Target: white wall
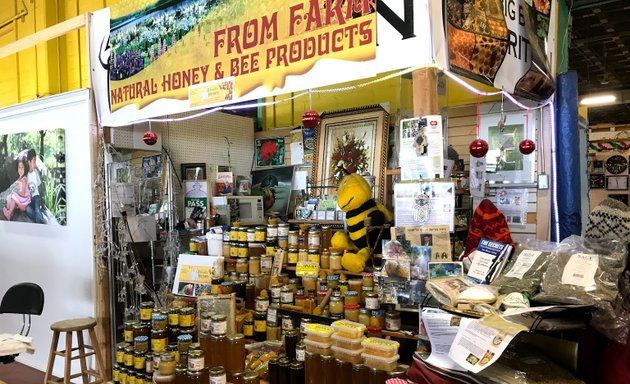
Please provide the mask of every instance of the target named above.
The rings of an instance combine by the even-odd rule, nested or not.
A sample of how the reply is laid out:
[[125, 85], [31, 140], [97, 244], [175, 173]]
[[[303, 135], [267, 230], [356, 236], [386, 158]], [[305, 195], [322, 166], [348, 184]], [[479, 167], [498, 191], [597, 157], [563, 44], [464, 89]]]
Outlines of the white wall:
[[[39, 284], [45, 292], [45, 302], [42, 316], [34, 316], [31, 332], [36, 349], [35, 355], [21, 354], [18, 359], [23, 363], [43, 371], [46, 369], [52, 334], [50, 324], [59, 320], [81, 317], [94, 316], [95, 290], [94, 284], [93, 259], [92, 147], [91, 136], [92, 106], [87, 89], [21, 104], [0, 110], [0, 135], [33, 130], [65, 128], [66, 167], [67, 226], [58, 226], [0, 221], [0, 296], [13, 284], [27, 281]], [[21, 327], [21, 315], [1, 314], [0, 319], [0, 333], [18, 333]], [[54, 372], [59, 377], [63, 371], [63, 359], [57, 358]]]

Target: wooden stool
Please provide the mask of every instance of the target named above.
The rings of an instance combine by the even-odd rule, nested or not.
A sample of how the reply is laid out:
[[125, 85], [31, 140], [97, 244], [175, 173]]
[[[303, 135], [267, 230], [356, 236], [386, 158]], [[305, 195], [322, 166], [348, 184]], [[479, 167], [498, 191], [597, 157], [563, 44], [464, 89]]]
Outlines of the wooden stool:
[[[94, 329], [97, 323], [95, 319], [91, 318], [64, 320], [52, 324], [50, 328], [54, 332], [51, 347], [47, 369], [44, 380], [44, 384], [57, 383], [69, 384], [71, 379], [81, 376], [84, 384], [88, 383], [93, 384], [103, 383], [105, 379], [104, 370], [104, 365], [101, 354], [98, 349], [84, 343], [83, 335], [83, 331], [87, 330], [92, 343], [97, 344], [96, 334]], [[65, 367], [63, 377], [58, 380], [51, 380], [55, 357], [57, 355], [65, 357]], [[95, 355], [97, 370], [88, 370], [85, 357]], [[71, 374], [71, 361], [80, 358], [81, 372], [76, 374]], [[65, 350], [57, 351], [60, 332], [66, 333], [66, 346]], [[77, 348], [72, 348], [72, 331], [77, 333]], [[94, 376], [97, 380], [90, 382], [89, 380], [89, 376]], [[78, 350], [79, 354], [72, 357], [72, 352]], [[86, 353], [86, 349], [92, 350]]]

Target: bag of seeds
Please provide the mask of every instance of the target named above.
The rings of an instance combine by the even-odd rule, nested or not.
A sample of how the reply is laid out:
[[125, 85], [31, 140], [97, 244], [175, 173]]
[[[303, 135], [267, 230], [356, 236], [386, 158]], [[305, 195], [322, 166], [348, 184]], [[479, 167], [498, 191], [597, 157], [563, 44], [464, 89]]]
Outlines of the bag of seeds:
[[534, 297], [535, 301], [564, 304], [576, 304], [593, 305], [596, 309], [591, 323], [594, 328], [613, 339], [617, 339], [619, 332], [609, 332], [618, 328], [618, 307], [620, 298], [618, 282], [626, 266], [627, 249], [626, 243], [615, 240], [608, 240], [604, 241], [584, 238], [577, 236], [570, 236], [561, 242], [557, 249], [552, 254], [552, 258], [543, 277], [541, 285], [541, 292]]
[[516, 245], [513, 257], [500, 276], [493, 281], [491, 285], [499, 289], [499, 294], [507, 294], [515, 292], [519, 292], [531, 297], [538, 292], [543, 275], [551, 258], [552, 252], [557, 248], [558, 244], [551, 242], [532, 239], [528, 239], [523, 242]]

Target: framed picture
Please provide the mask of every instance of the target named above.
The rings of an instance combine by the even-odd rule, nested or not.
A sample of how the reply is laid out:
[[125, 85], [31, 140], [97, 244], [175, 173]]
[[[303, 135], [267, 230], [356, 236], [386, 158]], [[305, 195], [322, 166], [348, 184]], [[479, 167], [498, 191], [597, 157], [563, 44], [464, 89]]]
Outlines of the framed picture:
[[[498, 123], [501, 118], [500, 114], [483, 115], [480, 119], [480, 137], [488, 142], [489, 148], [486, 159], [487, 180], [500, 182], [507, 181], [525, 183], [535, 183], [535, 167], [536, 151], [528, 155], [522, 154], [519, 150], [519, 143], [526, 138], [526, 119], [523, 112], [516, 113], [506, 113], [506, 119], [502, 128]], [[530, 114], [529, 123], [529, 138], [534, 140], [536, 129], [536, 117]]]
[[592, 173], [595, 174], [603, 174], [604, 172], [604, 161], [602, 160], [593, 160], [592, 163]]
[[378, 201], [384, 202], [385, 178], [385, 169], [387, 158], [387, 150], [389, 123], [389, 115], [380, 105], [371, 106], [328, 113], [323, 114], [321, 122], [316, 133], [316, 147], [312, 177], [314, 195], [334, 194], [340, 181], [346, 173], [371, 174], [374, 178], [373, 194]]
[[265, 215], [286, 216], [288, 212], [290, 202], [293, 180], [293, 176], [294, 166], [281, 167], [270, 169], [252, 171], [251, 195], [256, 196], [263, 196], [263, 201]]
[[589, 185], [591, 189], [603, 189], [605, 186], [605, 179], [604, 175], [600, 174], [592, 174], [590, 175], [589, 176]]
[[206, 180], [206, 163], [182, 163], [181, 168], [182, 178], [185, 180]]
[[606, 189], [609, 190], [628, 190], [628, 176], [606, 176]]
[[256, 167], [260, 167], [285, 166], [285, 142], [284, 137], [273, 137], [271, 138], [266, 138], [256, 139]]
[[628, 194], [609, 194], [608, 197], [614, 199], [615, 199], [625, 204], [626, 206], [629, 203]]

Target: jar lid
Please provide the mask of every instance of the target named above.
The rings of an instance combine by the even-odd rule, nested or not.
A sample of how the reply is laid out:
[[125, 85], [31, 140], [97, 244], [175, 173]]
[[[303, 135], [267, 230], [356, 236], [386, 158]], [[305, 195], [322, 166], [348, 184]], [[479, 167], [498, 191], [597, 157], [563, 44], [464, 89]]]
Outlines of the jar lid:
[[360, 314], [365, 314], [369, 315], [370, 314], [370, 310], [366, 308], [362, 308], [359, 310]]
[[253, 371], [247, 371], [242, 374], [242, 376], [243, 380], [248, 381], [254, 380], [259, 377], [258, 376], [257, 372]]
[[133, 320], [129, 321], [127, 321], [123, 324], [127, 327], [128, 326], [134, 327], [133, 326], [138, 323], [137, 321]]
[[358, 296], [358, 292], [356, 291], [349, 290], [345, 292], [345, 296]]
[[134, 338], [134, 342], [148, 342], [148, 336], [138, 336]]
[[175, 360], [175, 357], [173, 353], [167, 352], [166, 353], [162, 353], [160, 356], [160, 361], [171, 361]]
[[367, 277], [373, 277], [373, 274], [370, 272], [363, 272], [362, 275], [362, 277], [366, 278]]
[[342, 298], [338, 296], [334, 296], [329, 300], [337, 302], [339, 301], [342, 301]]
[[160, 313], [154, 313], [152, 316], [152, 320], [159, 321], [161, 321], [166, 320], [167, 316]]
[[384, 310], [383, 310], [376, 309], [372, 310], [372, 316], [383, 316], [385, 312]]
[[317, 291], [317, 295], [320, 296], [324, 296], [326, 295], [328, 291]]
[[235, 334], [230, 335], [226, 338], [231, 341], [237, 341], [243, 339], [244, 339], [244, 334], [241, 333], [237, 333]]
[[209, 369], [209, 374], [212, 376], [217, 376], [225, 374], [225, 370], [224, 367], [220, 366], [216, 366]]
[[188, 334], [178, 335], [178, 341], [184, 341], [182, 342], [192, 341], [192, 335]]
[[141, 303], [141, 307], [147, 308], [145, 307], [152, 307], [150, 308], [154, 307], [154, 302], [152, 301], [146, 301]]
[[221, 285], [224, 286], [229, 286], [233, 285], [233, 282], [229, 281], [224, 281], [226, 282], [222, 282]]
[[335, 280], [339, 280], [339, 275], [329, 275], [328, 277], [327, 275], [327, 280], [331, 281]]
[[222, 322], [227, 320], [227, 316], [223, 314], [217, 314], [219, 315], [215, 315], [211, 317], [212, 322]]
[[378, 332], [383, 330], [383, 327], [379, 327], [369, 326], [371, 327], [367, 327], [368, 331], [374, 332]]
[[344, 309], [360, 309], [360, 305], [344, 305]]
[[236, 260], [234, 259], [228, 259], [227, 262], [227, 264], [236, 264]]
[[251, 233], [255, 233], [255, 229], [254, 228], [250, 228], [246, 230], [248, 231], [246, 232]]

